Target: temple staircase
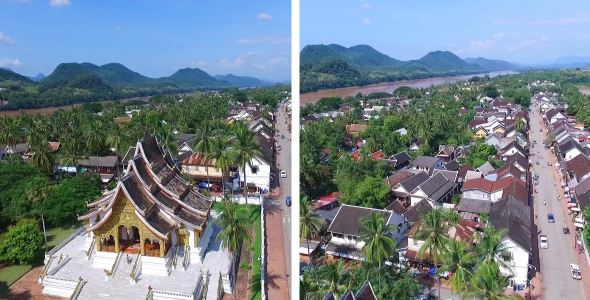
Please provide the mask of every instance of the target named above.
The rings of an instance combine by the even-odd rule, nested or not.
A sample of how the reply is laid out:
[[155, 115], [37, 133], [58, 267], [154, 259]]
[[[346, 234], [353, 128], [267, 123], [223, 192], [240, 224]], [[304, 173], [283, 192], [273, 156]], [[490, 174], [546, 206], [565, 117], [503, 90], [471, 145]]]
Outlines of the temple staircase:
[[119, 281], [127, 283], [129, 283], [130, 277], [130, 275], [133, 269], [135, 262], [138, 258], [138, 254], [129, 254], [129, 257], [130, 263], [128, 263], [127, 258], [127, 254], [122, 254], [121, 260], [115, 272], [114, 276], [112, 280], [115, 281]]

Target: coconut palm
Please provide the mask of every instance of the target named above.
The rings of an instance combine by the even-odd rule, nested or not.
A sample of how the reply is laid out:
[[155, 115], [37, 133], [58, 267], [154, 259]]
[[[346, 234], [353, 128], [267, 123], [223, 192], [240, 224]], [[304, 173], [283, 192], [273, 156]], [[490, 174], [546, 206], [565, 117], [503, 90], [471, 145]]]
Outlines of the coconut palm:
[[302, 186], [307, 188], [311, 188], [319, 185], [320, 183], [322, 171], [322, 165], [315, 160], [311, 155], [305, 154], [300, 157], [300, 179]]
[[[440, 257], [447, 249], [449, 243], [449, 239], [447, 235], [449, 230], [453, 224], [448, 219], [448, 213], [446, 213], [441, 209], [433, 209], [432, 211], [422, 217], [422, 221], [412, 225], [417, 226], [417, 230], [411, 234], [414, 240], [425, 241], [417, 253], [417, 257], [420, 259], [424, 259], [428, 255], [431, 257], [434, 263], [435, 267], [438, 267], [440, 261]], [[437, 280], [439, 287], [438, 286], [439, 294], [439, 300], [440, 298], [440, 281]]]
[[216, 238], [216, 241], [221, 241], [222, 247], [227, 248], [231, 253], [236, 254], [244, 241], [251, 242], [251, 237], [248, 231], [251, 223], [247, 216], [247, 213], [244, 211], [243, 206], [239, 205], [235, 202], [231, 201], [232, 200], [224, 196], [223, 205], [221, 208], [218, 218], [214, 220], [215, 224], [219, 225], [222, 229]]
[[468, 291], [468, 285], [472, 275], [470, 271], [475, 264], [475, 258], [472, 252], [470, 252], [470, 246], [464, 241], [450, 240], [450, 243], [448, 244], [447, 251], [442, 254], [442, 264], [441, 271], [443, 272], [447, 271], [452, 273], [450, 278], [451, 290], [452, 294], [462, 294]]
[[321, 267], [319, 271], [320, 278], [322, 278], [322, 284], [327, 287], [328, 292], [334, 293], [335, 298], [337, 298], [343, 294], [347, 287], [346, 282], [349, 274], [344, 268], [345, 260], [339, 260], [338, 262], [334, 262], [328, 263]]
[[20, 141], [22, 133], [18, 118], [13, 120], [9, 118], [5, 115], [1, 122], [0, 141], [1, 144], [7, 144], [10, 149], [12, 149], [12, 153], [10, 154], [11, 158], [11, 163], [14, 163], [12, 156], [14, 152], [16, 144]]
[[364, 242], [364, 246], [362, 247], [362, 251], [368, 261], [378, 262], [379, 266], [378, 268], [379, 272], [379, 290], [381, 285], [380, 278], [381, 280], [381, 274], [380, 272], [382, 263], [391, 257], [396, 247], [396, 242], [391, 236], [392, 232], [397, 228], [391, 225], [387, 225], [383, 214], [374, 212], [373, 211], [369, 217], [364, 217], [360, 220], [361, 226], [359, 231], [362, 235], [359, 239]]
[[502, 275], [498, 263], [491, 261], [484, 261], [478, 265], [477, 270], [473, 275], [470, 283], [468, 286], [469, 291], [465, 295], [465, 297], [478, 297], [487, 300], [515, 300], [520, 298], [512, 296], [504, 296], [504, 290], [508, 285], [511, 277], [506, 277]]
[[249, 130], [247, 123], [243, 122], [237, 122], [234, 129], [235, 139], [232, 148], [233, 160], [241, 169], [244, 174], [244, 196], [247, 205], [248, 197], [248, 191], [246, 173], [246, 166], [252, 167], [252, 161], [255, 156], [262, 156], [258, 139], [254, 133]]
[[[121, 156], [121, 149], [123, 148], [124, 142], [127, 138], [127, 130], [122, 126], [116, 123], [113, 123], [113, 127], [111, 129], [107, 134], [105, 141], [106, 145], [114, 149], [117, 156]], [[116, 165], [119, 167], [119, 164]]]
[[211, 147], [210, 159], [215, 159], [215, 167], [222, 171], [222, 189], [224, 195], [225, 193], [225, 186], [224, 182], [225, 178], [225, 173], [228, 169], [232, 162], [231, 147], [231, 143], [230, 139], [226, 136], [221, 135], [216, 138], [212, 140]]
[[31, 183], [29, 187], [26, 191], [27, 197], [30, 202], [35, 203], [40, 203], [41, 211], [41, 219], [42, 223], [45, 242], [45, 251], [48, 251], [47, 239], [44, 219], [43, 210], [43, 202], [51, 197], [53, 191], [53, 187], [49, 183], [47, 180], [39, 178], [40, 179], [34, 179]]
[[210, 180], [208, 171], [210, 159], [211, 159], [210, 155], [212, 151], [213, 135], [215, 134], [214, 129], [211, 122], [204, 122], [201, 126], [197, 128], [196, 133], [195, 139], [193, 141], [193, 146], [196, 151], [202, 153], [205, 157], [205, 164], [207, 180], [207, 187], [208, 193], [210, 190]]
[[30, 164], [37, 167], [43, 171], [47, 174], [51, 174], [53, 166], [54, 166], [55, 158], [51, 149], [47, 146], [48, 142], [44, 140], [38, 140], [33, 144], [29, 146], [30, 150], [33, 154], [31, 159]]
[[477, 240], [477, 244], [474, 250], [478, 259], [482, 259], [485, 261], [491, 261], [496, 263], [503, 268], [512, 271], [512, 267], [509, 261], [504, 258], [505, 253], [509, 250], [507, 245], [502, 241], [507, 232], [507, 229], [497, 230], [488, 222], [481, 233], [477, 232], [475, 238]]
[[522, 132], [523, 129], [525, 129], [526, 125], [523, 119], [521, 118], [516, 118], [515, 121], [514, 125], [514, 129], [518, 132]]
[[[97, 157], [104, 144], [103, 125], [100, 121], [95, 121], [90, 123], [84, 133], [84, 135], [87, 141], [87, 146], [91, 151], [95, 152]], [[99, 172], [99, 167], [97, 162], [97, 172]]]
[[[322, 228], [326, 225], [324, 220], [313, 213], [309, 199], [306, 197], [302, 197], [300, 205], [300, 238], [301, 242], [305, 239], [307, 243], [307, 249], [309, 258], [311, 262], [313, 262], [309, 246], [309, 242], [311, 238], [318, 237]], [[315, 274], [315, 268], [312, 263], [313, 268]], [[316, 282], [317, 280], [317, 273], [316, 275]]]

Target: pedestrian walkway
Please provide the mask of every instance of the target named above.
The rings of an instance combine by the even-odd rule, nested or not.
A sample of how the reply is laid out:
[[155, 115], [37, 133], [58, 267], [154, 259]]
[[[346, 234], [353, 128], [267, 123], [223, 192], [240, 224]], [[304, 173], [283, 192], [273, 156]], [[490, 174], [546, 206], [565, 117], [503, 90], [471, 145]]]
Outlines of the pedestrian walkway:
[[[266, 263], [265, 288], [267, 291], [267, 299], [289, 299], [289, 292], [284, 241], [282, 223], [282, 215], [280, 209], [273, 209], [265, 204], [265, 214], [266, 250]], [[272, 251], [268, 251], [268, 249], [272, 249]]]
[[[580, 271], [582, 274], [582, 284], [585, 295], [587, 299], [590, 299], [590, 291], [587, 289], [590, 289], [590, 265], [585, 254], [586, 253], [579, 254], [574, 256], [576, 257], [576, 263], [579, 265]], [[558, 188], [559, 194], [562, 200], [560, 202], [562, 205], [563, 211], [568, 228], [575, 228], [571, 215], [569, 215], [569, 210], [567, 206], [567, 199], [570, 199], [565, 197], [565, 192], [559, 183]], [[557, 158], [552, 152], [549, 155], [552, 165], [553, 174], [555, 182], [560, 183], [561, 181], [561, 175], [558, 173], [556, 168]], [[575, 237], [573, 233], [569, 235], [571, 242], [571, 247], [576, 244]], [[548, 132], [547, 124], [542, 124], [545, 136]], [[552, 151], [548, 149], [547, 151]]]

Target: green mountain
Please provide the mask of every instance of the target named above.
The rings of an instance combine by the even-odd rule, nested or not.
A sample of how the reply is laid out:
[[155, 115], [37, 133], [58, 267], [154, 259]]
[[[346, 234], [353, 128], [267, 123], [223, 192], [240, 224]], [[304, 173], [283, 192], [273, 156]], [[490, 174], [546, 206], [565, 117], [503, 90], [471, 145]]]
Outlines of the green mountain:
[[193, 69], [189, 68], [179, 70], [169, 77], [164, 77], [157, 80], [161, 83], [167, 83], [175, 85], [179, 87], [194, 87], [205, 86], [212, 87], [233, 86], [228, 82], [224, 81], [220, 81], [214, 78], [205, 72], [197, 68]]
[[0, 68], [0, 82], [8, 80], [16, 81], [26, 83], [33, 83], [33, 81], [27, 77], [14, 72], [9, 69], [5, 68]]
[[430, 52], [421, 58], [416, 61], [411, 61], [407, 64], [403, 66], [405, 67], [417, 63], [422, 66], [426, 67], [429, 71], [454, 71], [458, 70], [477, 71], [485, 71], [482, 67], [478, 65], [468, 63], [463, 60], [456, 55], [448, 51], [433, 51], [435, 52]]
[[462, 59], [466, 62], [472, 64], [476, 64], [488, 71], [496, 71], [515, 70], [520, 67], [514, 65], [509, 62], [501, 60], [496, 60], [488, 59], [481, 57], [477, 58], [468, 58]]
[[43, 73], [39, 73], [35, 76], [31, 76], [27, 77], [34, 81], [38, 81], [37, 82], [45, 78], [46, 77]]
[[245, 76], [238, 76], [231, 74], [225, 75], [218, 75], [212, 76], [217, 80], [229, 82], [231, 85], [239, 87], [254, 87], [267, 86], [274, 85], [274, 83], [266, 81], [261, 80], [257, 78]]
[[404, 63], [379, 52], [370, 46], [366, 45], [358, 45], [347, 48], [340, 45], [331, 44], [329, 45], [309, 45], [303, 48], [300, 54], [300, 64], [313, 64], [326, 59], [339, 59], [351, 65], [361, 67], [393, 67], [400, 66]]

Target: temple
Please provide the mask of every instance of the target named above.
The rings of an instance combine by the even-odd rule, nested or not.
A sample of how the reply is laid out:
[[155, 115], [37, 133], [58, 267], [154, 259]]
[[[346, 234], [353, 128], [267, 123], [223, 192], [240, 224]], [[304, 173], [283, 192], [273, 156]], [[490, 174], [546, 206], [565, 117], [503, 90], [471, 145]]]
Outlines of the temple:
[[85, 222], [89, 245], [94, 240], [97, 252], [112, 252], [139, 253], [143, 256], [166, 258], [169, 251], [177, 246], [187, 246], [191, 254], [191, 260], [200, 259], [204, 253], [200, 249], [206, 249], [206, 245], [201, 245], [200, 240], [208, 241], [210, 235], [206, 228], [212, 205], [211, 199], [201, 194], [184, 181], [170, 155], [157, 142], [155, 137], [147, 133], [142, 140], [138, 141], [134, 157], [129, 161], [126, 174], [119, 182], [116, 188], [94, 201], [88, 204], [89, 211], [78, 219]]

